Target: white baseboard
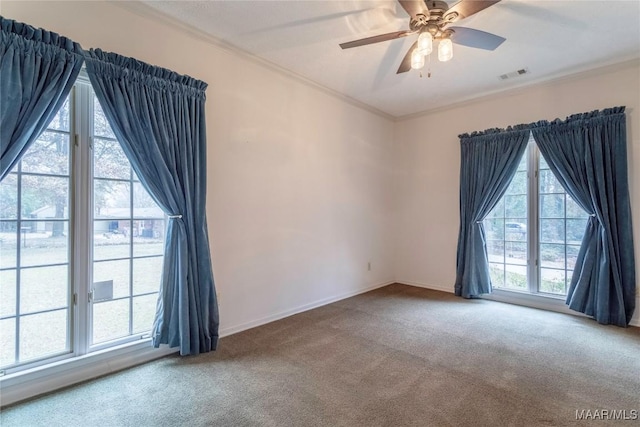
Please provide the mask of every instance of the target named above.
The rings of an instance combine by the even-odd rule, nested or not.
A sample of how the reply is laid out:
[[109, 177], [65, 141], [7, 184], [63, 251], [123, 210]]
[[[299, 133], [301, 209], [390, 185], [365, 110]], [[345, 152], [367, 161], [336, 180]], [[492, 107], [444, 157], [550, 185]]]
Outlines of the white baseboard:
[[640, 293], [637, 293], [638, 296], [636, 300], [635, 310], [634, 315], [629, 323], [631, 326], [640, 327]]
[[[552, 298], [548, 297], [494, 289], [493, 293], [482, 297], [485, 299], [519, 305], [562, 313], [583, 317], [589, 317], [579, 312], [572, 310], [566, 305], [562, 299]], [[398, 280], [397, 283], [450, 293], [454, 293], [454, 286], [449, 286], [426, 284], [420, 282], [408, 280]], [[628, 326], [640, 327], [640, 297], [636, 302], [636, 307], [635, 314]]]
[[395, 281], [388, 281], [381, 283], [368, 286], [357, 290], [344, 293], [334, 296], [326, 298], [291, 309], [280, 312], [244, 323], [238, 325], [225, 327], [220, 330], [220, 337], [228, 336], [237, 333], [250, 329], [278, 320], [303, 312], [364, 293], [395, 283]]
[[[146, 340], [107, 351], [102, 351], [79, 357], [65, 360], [0, 378], [0, 408], [5, 406], [62, 388], [108, 374], [178, 352], [177, 348], [162, 347], [158, 349], [152, 347], [150, 342]], [[238, 325], [227, 327], [220, 330], [220, 337], [227, 336], [344, 299], [395, 283], [435, 290], [450, 293], [454, 292], [453, 286], [426, 284], [409, 280], [397, 280], [377, 284], [323, 299], [291, 309]], [[581, 314], [567, 308], [561, 300], [546, 301], [527, 300], [523, 301], [522, 295], [508, 295], [514, 293], [495, 291], [489, 299], [581, 316]], [[640, 327], [640, 300], [639, 298], [635, 317], [629, 325]]]
[[[36, 368], [0, 377], [0, 408], [9, 405], [85, 381], [109, 374], [178, 352], [178, 348], [170, 348], [163, 346], [158, 349], [152, 347], [149, 339], [143, 341], [125, 345], [115, 349], [105, 350], [78, 357], [70, 358]], [[227, 327], [219, 331], [220, 337], [227, 336], [290, 316], [382, 287], [392, 284], [395, 281], [388, 281], [330, 297], [235, 326]]]
[[407, 280], [399, 280], [395, 282], [397, 283], [417, 287], [440, 291], [450, 293], [454, 293], [454, 289], [453, 285], [449, 286], [427, 284], [415, 281]]

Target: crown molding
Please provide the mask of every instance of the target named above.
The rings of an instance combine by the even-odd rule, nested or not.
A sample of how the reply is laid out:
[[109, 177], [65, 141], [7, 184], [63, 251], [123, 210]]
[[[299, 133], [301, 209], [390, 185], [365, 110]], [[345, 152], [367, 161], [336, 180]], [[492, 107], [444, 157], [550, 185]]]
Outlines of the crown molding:
[[108, 3], [115, 5], [137, 15], [157, 22], [175, 29], [233, 54], [243, 59], [254, 63], [306, 85], [360, 109], [367, 111], [380, 117], [391, 121], [395, 121], [396, 117], [346, 95], [322, 85], [312, 80], [292, 71], [266, 60], [226, 42], [190, 25], [178, 21], [174, 18], [147, 5], [139, 0], [131, 1], [127, 1], [109, 0]]
[[550, 77], [542, 77], [538, 79], [530, 81], [516, 87], [492, 91], [447, 105], [433, 108], [419, 112], [401, 116], [395, 118], [395, 122], [400, 122], [410, 120], [437, 113], [504, 97], [517, 95], [528, 91], [534, 88], [540, 88], [553, 86], [563, 82], [571, 81], [591, 77], [598, 76], [621, 70], [640, 66], [640, 57], [634, 55], [615, 62], [602, 65], [595, 68], [586, 66], [578, 69], [573, 68], [569, 71], [560, 72], [555, 74]]

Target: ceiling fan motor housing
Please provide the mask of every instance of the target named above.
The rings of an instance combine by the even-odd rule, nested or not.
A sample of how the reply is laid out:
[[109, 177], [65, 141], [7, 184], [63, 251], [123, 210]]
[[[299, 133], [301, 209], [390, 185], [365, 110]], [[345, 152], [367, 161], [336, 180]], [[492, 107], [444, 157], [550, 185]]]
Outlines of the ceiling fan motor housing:
[[445, 25], [455, 20], [458, 16], [457, 12], [446, 13], [449, 8], [447, 1], [435, 0], [423, 0], [428, 10], [428, 15], [420, 14], [410, 18], [410, 28], [412, 31], [421, 32], [428, 31], [435, 38], [439, 38], [444, 35], [442, 30]]

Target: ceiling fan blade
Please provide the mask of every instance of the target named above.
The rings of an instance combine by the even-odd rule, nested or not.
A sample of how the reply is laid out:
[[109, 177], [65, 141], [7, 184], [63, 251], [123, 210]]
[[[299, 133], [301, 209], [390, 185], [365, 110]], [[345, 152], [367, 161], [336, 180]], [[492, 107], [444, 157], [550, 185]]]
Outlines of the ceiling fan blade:
[[353, 41], [339, 44], [342, 49], [352, 48], [385, 41], [392, 40], [408, 36], [408, 35], [415, 34], [415, 32], [403, 30], [402, 31], [398, 31], [365, 38]]
[[479, 30], [462, 27], [447, 27], [454, 31], [450, 38], [451, 38], [452, 42], [460, 45], [487, 50], [494, 50], [503, 43], [506, 39], [500, 36]]
[[403, 73], [409, 71], [411, 68], [411, 55], [413, 51], [417, 46], [418, 41], [416, 41], [407, 52], [401, 63], [399, 68], [398, 69], [397, 74]]
[[424, 0], [398, 0], [400, 4], [409, 15], [410, 17], [414, 18], [417, 14], [422, 14], [428, 17], [429, 15], [429, 11], [425, 4]]
[[499, 2], [501, 0], [461, 0], [450, 8], [447, 11], [444, 16], [445, 20], [449, 15], [450, 17], [453, 11], [458, 15], [454, 18], [450, 18], [448, 22], [455, 22], [470, 16], [487, 8]]

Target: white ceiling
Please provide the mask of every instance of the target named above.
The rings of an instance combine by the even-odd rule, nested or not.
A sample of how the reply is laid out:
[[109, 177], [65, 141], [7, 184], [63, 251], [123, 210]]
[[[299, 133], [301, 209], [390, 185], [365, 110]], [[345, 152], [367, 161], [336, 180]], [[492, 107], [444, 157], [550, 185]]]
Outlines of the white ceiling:
[[[493, 33], [506, 38], [505, 42], [493, 52], [454, 45], [454, 58], [445, 64], [431, 58], [431, 79], [415, 70], [397, 76], [396, 71], [405, 53], [415, 40], [415, 36], [346, 50], [339, 48], [339, 43], [408, 28], [408, 15], [395, 0], [255, 1], [143, 1], [148, 7], [220, 40], [242, 51], [252, 54], [392, 116], [399, 117], [430, 110], [488, 94], [640, 57], [640, 0], [613, 1], [573, 0], [569, 1], [535, 0], [505, 0], [455, 24]], [[530, 74], [502, 81], [497, 76], [528, 67]]]

